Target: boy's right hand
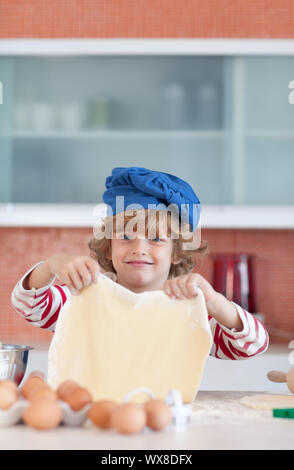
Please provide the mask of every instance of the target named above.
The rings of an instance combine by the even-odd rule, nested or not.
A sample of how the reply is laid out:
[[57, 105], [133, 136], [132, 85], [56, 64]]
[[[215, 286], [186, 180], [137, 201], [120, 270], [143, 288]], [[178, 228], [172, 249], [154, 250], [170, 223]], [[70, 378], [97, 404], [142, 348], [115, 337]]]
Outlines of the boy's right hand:
[[72, 295], [78, 295], [80, 290], [84, 287], [88, 286], [92, 283], [96, 282], [100, 271], [100, 268], [97, 262], [92, 257], [83, 255], [74, 255], [63, 253], [57, 253], [48, 258], [46, 261], [51, 273], [55, 275], [70, 288]]

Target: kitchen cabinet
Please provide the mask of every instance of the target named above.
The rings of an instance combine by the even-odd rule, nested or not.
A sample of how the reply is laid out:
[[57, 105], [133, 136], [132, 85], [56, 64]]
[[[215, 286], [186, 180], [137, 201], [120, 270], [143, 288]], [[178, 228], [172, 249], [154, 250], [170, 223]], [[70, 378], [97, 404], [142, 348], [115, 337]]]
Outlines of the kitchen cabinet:
[[25, 53], [2, 54], [0, 45], [0, 80], [3, 85], [3, 103], [0, 107], [0, 146], [1, 150], [0, 203], [8, 205], [27, 204], [60, 205], [65, 204], [92, 205], [102, 201], [105, 179], [115, 166], [141, 166], [175, 174], [189, 182], [195, 190], [204, 206], [223, 208], [250, 208], [254, 211], [258, 208], [266, 214], [269, 207], [275, 206], [292, 211], [294, 204], [294, 188], [292, 182], [294, 167], [294, 108], [289, 99], [289, 84], [294, 78], [294, 51], [258, 54], [235, 53], [195, 51], [182, 47], [181, 52], [149, 53], [119, 52], [119, 47], [110, 54], [80, 53], [62, 54], [53, 48], [50, 54], [30, 53], [30, 44]]

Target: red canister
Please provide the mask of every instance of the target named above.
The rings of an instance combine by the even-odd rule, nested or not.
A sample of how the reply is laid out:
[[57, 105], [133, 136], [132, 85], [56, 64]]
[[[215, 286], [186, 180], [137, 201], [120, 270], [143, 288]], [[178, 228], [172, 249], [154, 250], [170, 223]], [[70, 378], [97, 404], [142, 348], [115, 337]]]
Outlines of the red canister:
[[213, 263], [213, 275], [212, 284], [215, 290], [223, 294], [228, 300], [233, 301], [252, 314], [257, 312], [255, 293], [254, 270], [254, 256], [247, 253], [241, 253], [235, 254], [227, 253], [225, 254], [216, 254], [212, 255]]

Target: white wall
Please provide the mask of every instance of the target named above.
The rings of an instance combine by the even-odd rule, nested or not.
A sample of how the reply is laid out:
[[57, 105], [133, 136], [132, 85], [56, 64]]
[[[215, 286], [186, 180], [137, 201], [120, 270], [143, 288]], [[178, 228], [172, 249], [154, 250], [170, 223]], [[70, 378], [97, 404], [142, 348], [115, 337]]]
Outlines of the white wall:
[[[258, 391], [273, 393], [289, 393], [286, 383], [276, 384], [269, 381], [266, 376], [270, 370], [281, 370], [287, 372], [291, 366], [288, 360], [289, 351], [287, 345], [278, 347], [270, 347], [267, 352], [259, 356], [250, 359], [237, 361], [221, 360], [210, 357], [207, 360], [203, 375], [200, 390], [215, 390], [220, 391], [225, 390]], [[30, 350], [27, 369], [24, 380], [32, 370], [41, 370], [47, 374], [47, 366], [48, 350]]]

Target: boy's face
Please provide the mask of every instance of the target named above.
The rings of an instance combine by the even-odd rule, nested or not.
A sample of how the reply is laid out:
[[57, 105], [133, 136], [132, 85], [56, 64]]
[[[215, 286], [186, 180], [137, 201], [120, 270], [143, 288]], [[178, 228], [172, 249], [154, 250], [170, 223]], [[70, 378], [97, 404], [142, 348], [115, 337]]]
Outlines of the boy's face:
[[127, 288], [137, 293], [150, 290], [159, 290], [163, 289], [163, 284], [167, 279], [170, 270], [173, 246], [173, 240], [165, 235], [159, 238], [147, 238], [145, 234], [126, 233], [118, 234], [113, 238], [111, 243], [112, 247], [111, 259], [117, 274], [117, 282]]

